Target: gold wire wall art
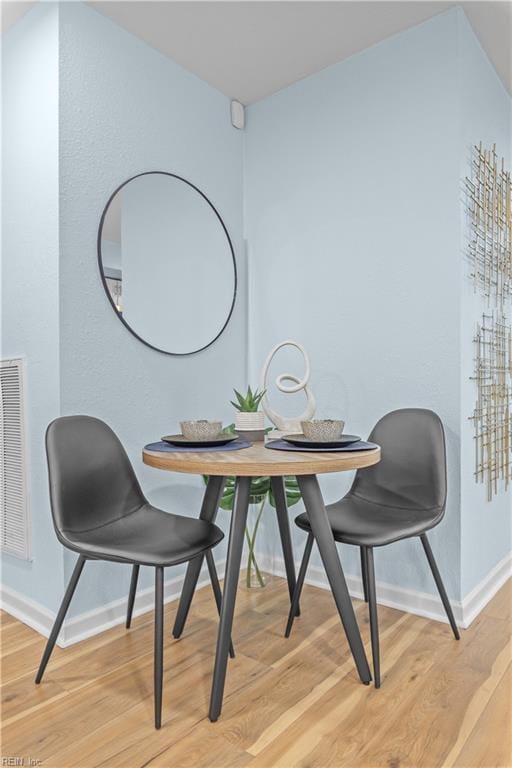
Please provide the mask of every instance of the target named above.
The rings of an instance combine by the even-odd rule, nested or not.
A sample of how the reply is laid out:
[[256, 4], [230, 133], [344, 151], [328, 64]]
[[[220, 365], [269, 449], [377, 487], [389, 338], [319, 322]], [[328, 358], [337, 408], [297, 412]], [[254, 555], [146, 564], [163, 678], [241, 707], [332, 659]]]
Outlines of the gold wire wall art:
[[512, 192], [510, 171], [505, 170], [504, 159], [499, 159], [496, 153], [496, 145], [491, 149], [484, 149], [481, 144], [472, 148], [470, 177], [465, 180], [466, 197], [469, 217], [469, 233], [467, 247], [467, 252], [471, 265], [471, 275], [475, 286], [488, 300], [489, 306], [497, 307], [503, 310], [505, 304], [512, 296]]
[[506, 491], [512, 480], [512, 330], [501, 310], [482, 315], [482, 322], [478, 324], [474, 340], [475, 346], [475, 363], [474, 378], [477, 390], [477, 398], [472, 418], [475, 429], [475, 478], [477, 482], [485, 483], [489, 502], [498, 493], [501, 480]]

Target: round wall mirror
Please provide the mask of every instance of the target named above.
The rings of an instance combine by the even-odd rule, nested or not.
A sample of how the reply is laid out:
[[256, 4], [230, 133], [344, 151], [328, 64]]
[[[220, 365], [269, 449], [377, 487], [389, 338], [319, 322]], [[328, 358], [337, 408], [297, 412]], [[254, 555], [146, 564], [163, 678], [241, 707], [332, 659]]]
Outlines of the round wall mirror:
[[146, 172], [128, 179], [111, 196], [101, 218], [98, 235], [98, 260], [104, 288], [116, 314], [130, 332], [147, 345], [166, 354], [185, 355], [200, 351], [214, 342], [224, 330], [232, 314], [236, 293], [236, 265], [232, 243], [223, 221], [213, 205], [199, 189], [181, 177], [165, 172]]

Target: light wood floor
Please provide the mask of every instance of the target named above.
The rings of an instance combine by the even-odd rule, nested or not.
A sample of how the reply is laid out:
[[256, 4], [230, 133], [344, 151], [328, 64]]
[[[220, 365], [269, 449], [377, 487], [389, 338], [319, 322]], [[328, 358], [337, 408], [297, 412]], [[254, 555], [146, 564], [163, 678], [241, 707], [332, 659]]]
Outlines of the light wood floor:
[[[38, 634], [4, 613], [2, 623], [3, 756], [19, 756], [60, 768], [99, 766], [134, 768], [145, 766], [213, 768], [329, 768], [341, 766], [400, 768], [411, 767], [508, 768], [512, 767], [511, 734], [511, 583], [505, 586], [457, 643], [448, 626], [387, 608], [379, 609], [384, 680], [380, 691], [359, 684], [329, 592], [306, 586], [302, 602], [303, 612], [288, 642], [282, 637], [288, 603], [284, 581], [276, 579], [261, 592], [239, 591], [234, 639], [237, 658], [229, 663], [223, 714], [215, 725], [206, 719], [217, 622], [209, 588], [197, 593], [184, 637], [176, 642], [169, 634], [177, 603], [166, 606], [165, 676], [163, 725], [159, 733], [153, 729], [152, 668], [152, 613], [136, 618], [130, 632], [120, 626], [65, 650], [56, 648], [40, 687], [32, 682], [45, 642]], [[357, 613], [369, 655], [369, 635], [365, 604], [357, 602]]]

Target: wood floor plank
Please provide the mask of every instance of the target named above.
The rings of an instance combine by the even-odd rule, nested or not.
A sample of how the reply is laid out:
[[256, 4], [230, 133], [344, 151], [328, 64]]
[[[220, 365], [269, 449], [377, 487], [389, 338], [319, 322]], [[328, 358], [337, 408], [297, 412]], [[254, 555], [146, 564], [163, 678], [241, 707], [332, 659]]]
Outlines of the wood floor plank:
[[[86, 732], [81, 739], [68, 742], [64, 747], [54, 751], [45, 761], [45, 767], [58, 768], [88, 768], [103, 765], [119, 768], [144, 765], [182, 737], [192, 732], [196, 735], [200, 726], [214, 727], [206, 718], [212, 669], [211, 658], [190, 656], [187, 665], [180, 669], [171, 663], [170, 668], [166, 663], [164, 675], [163, 718], [162, 728], [156, 732], [153, 726], [153, 696], [150, 679], [145, 686], [134, 686], [131, 693], [130, 704], [122, 709], [112, 712], [112, 717], [95, 731], [93, 740]], [[231, 670], [229, 683], [226, 687], [226, 700], [237, 694], [246, 682], [261, 671], [256, 662], [239, 654], [237, 667]]]
[[167, 768], [171, 765], [181, 768], [198, 768], [198, 766], [212, 768], [236, 768], [250, 765], [253, 761], [253, 757], [245, 751], [226, 738], [222, 733], [218, 733], [215, 724], [205, 724], [200, 734], [191, 733], [171, 746], [146, 764], [147, 768]]
[[[35, 634], [36, 641], [25, 649], [23, 653], [13, 653], [2, 655], [1, 664], [1, 683], [4, 685], [23, 676], [29, 676], [34, 677], [41, 659], [47, 639], [31, 630]], [[74, 659], [77, 663], [80, 657], [113, 641], [125, 637], [125, 631], [124, 626], [116, 626], [100, 634], [64, 649], [56, 645], [52, 654], [51, 663], [53, 669], [59, 668], [63, 664], [67, 664]], [[146, 614], [133, 620], [133, 628], [145, 625], [152, 626], [152, 614]]]
[[[125, 666], [128, 662], [144, 659], [151, 660], [152, 654], [153, 628], [151, 624], [142, 624], [124, 632], [123, 643], [117, 635], [112, 636], [109, 641], [83, 652], [79, 657], [80, 664], [74, 655], [63, 652], [60, 657], [60, 663], [55, 664], [52, 656], [40, 685], [34, 686], [35, 669], [3, 685], [1, 691], [4, 723], [16, 716], [26, 714], [28, 700], [35, 695], [39, 706], [43, 703], [51, 703], [52, 695], [61, 698], [64, 691], [70, 692], [92, 685], [97, 678], [101, 678], [107, 672], [112, 672], [119, 667]], [[168, 638], [171, 648], [170, 652], [175, 663], [180, 663], [189, 653], [185, 646]], [[210, 624], [205, 620], [201, 621], [205, 624]]]
[[10, 625], [19, 623], [15, 617], [8, 613], [4, 610], [0, 610], [0, 629], [1, 629]]
[[[511, 653], [508, 643], [497, 657], [486, 680], [475, 692], [465, 712], [459, 728], [458, 736], [444, 761], [444, 768], [450, 768], [457, 765], [460, 752], [479, 722], [486, 708], [506, 674], [506, 670], [510, 668]], [[506, 736], [506, 732], [495, 731], [500, 740]]]
[[0, 635], [0, 641], [2, 658], [11, 653], [16, 652], [29, 645], [40, 640], [40, 635], [26, 625], [19, 622], [14, 621], [1, 626]]
[[[86, 683], [41, 706], [33, 706], [27, 710], [25, 717], [14, 717], [4, 723], [3, 730], [4, 743], [10, 743], [10, 754], [32, 754], [43, 761], [52, 754], [73, 744], [85, 734], [89, 735], [122, 712], [137, 704], [142, 703], [140, 716], [148, 723], [152, 724], [152, 657], [147, 653], [142, 659], [129, 662], [119, 667], [113, 672], [104, 674], [99, 685]], [[178, 675], [186, 670], [191, 684], [198, 687], [206, 672], [205, 660], [186, 657], [183, 665], [173, 672]], [[167, 653], [164, 668], [166, 679], [170, 678], [170, 659]]]
[[512, 613], [509, 608], [512, 604], [512, 579], [509, 579], [490, 602], [485, 606], [480, 616], [490, 616], [494, 618], [510, 621], [512, 620]]
[[504, 622], [487, 617], [485, 621], [479, 623], [475, 632], [467, 637], [465, 632], [460, 642], [451, 642], [448, 636], [442, 656], [424, 677], [424, 683], [421, 693], [412, 706], [410, 701], [400, 701], [389, 720], [390, 729], [388, 736], [384, 741], [373, 738], [359, 757], [370, 764], [397, 764], [419, 768], [435, 765], [443, 765], [457, 739], [467, 710], [475, 692], [493, 674], [493, 664], [500, 653], [508, 653], [508, 638], [504, 628]]
[[386, 683], [380, 690], [372, 689], [367, 697], [363, 697], [359, 694], [348, 699], [338, 686], [322, 704], [322, 709], [317, 712], [319, 717], [325, 710], [325, 719], [329, 727], [323, 729], [323, 736], [316, 746], [307, 756], [306, 764], [334, 767], [363, 766], [369, 765], [361, 755], [368, 741], [375, 738], [385, 742], [390, 731], [390, 720], [398, 699], [408, 697], [412, 707], [415, 701], [421, 694], [423, 686], [422, 676], [432, 665], [436, 652], [429, 643], [425, 643], [421, 627], [412, 638], [409, 628], [396, 639], [397, 646], [402, 648], [402, 653], [399, 658], [391, 652], [392, 665], [388, 667]]
[[512, 764], [512, 665], [509, 664], [497, 687], [492, 694], [484, 710], [475, 723], [471, 732], [459, 753], [453, 755], [454, 759], [452, 764], [460, 768], [510, 768]]
[[[285, 766], [298, 764], [303, 758], [309, 764], [312, 752], [330, 730], [335, 730], [339, 733], [345, 717], [352, 713], [358, 703], [366, 703], [370, 693], [374, 692], [379, 695], [380, 691], [362, 685], [355, 681], [355, 685], [348, 686], [345, 676], [349, 663], [348, 659], [307, 696], [302, 698], [294, 707], [284, 713], [267, 731], [263, 732], [257, 741], [248, 747], [249, 752], [259, 758], [252, 764], [256, 766], [279, 765]], [[403, 616], [381, 633], [381, 644], [383, 653], [387, 653], [386, 660], [387, 673], [404, 654], [409, 646], [419, 641], [423, 628], [421, 620], [416, 619], [415, 624], [405, 631], [405, 624], [411, 618]], [[323, 765], [327, 760], [327, 755], [320, 755], [318, 764]]]
[[[302, 612], [288, 641], [283, 636], [289, 601], [285, 580], [273, 578], [264, 590], [239, 590], [233, 636], [237, 657], [229, 662], [222, 718], [212, 725], [207, 718], [218, 618], [209, 585], [196, 593], [184, 636], [176, 642], [170, 632], [177, 604], [166, 605], [165, 622], [163, 729], [153, 729], [153, 613], [135, 618], [130, 632], [121, 625], [66, 649], [56, 649], [40, 687], [32, 681], [46, 640], [10, 617], [2, 615], [2, 746], [4, 755], [28, 755], [43, 762], [44, 768], [169, 768], [447, 768], [511, 768], [511, 583], [506, 584], [456, 643], [447, 625], [379, 606], [383, 687], [379, 690], [360, 684], [330, 593], [307, 585], [301, 604]], [[367, 653], [371, 659], [367, 605], [353, 601]]]

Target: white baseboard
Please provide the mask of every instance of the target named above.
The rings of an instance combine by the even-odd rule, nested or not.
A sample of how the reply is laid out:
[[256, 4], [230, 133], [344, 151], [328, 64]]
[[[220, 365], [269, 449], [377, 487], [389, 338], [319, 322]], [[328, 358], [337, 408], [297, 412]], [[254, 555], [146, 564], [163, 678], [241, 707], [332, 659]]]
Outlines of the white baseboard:
[[[64, 648], [120, 624], [124, 623], [126, 616], [127, 596], [65, 620], [57, 642], [58, 647]], [[0, 608], [21, 621], [44, 636], [48, 638], [56, 615], [45, 607], [5, 586], [0, 586]], [[137, 591], [133, 614], [133, 618], [154, 609], [154, 586]], [[164, 581], [164, 603], [171, 602], [179, 598], [183, 585], [184, 575]], [[198, 580], [198, 589], [210, 583], [207, 570], [203, 569]], [[216, 562], [219, 577], [223, 576], [225, 562]]]
[[[102, 632], [125, 621], [127, 596], [95, 609], [66, 620], [56, 644], [63, 648]], [[473, 621], [501, 587], [512, 575], [512, 553], [497, 564], [487, 576], [461, 601], [451, 601], [457, 625], [465, 630]], [[380, 604], [443, 622], [448, 622], [439, 596], [404, 588], [382, 582], [377, 582], [377, 596]], [[55, 614], [45, 607], [3, 585], [0, 589], [0, 607], [44, 636], [49, 635]], [[153, 609], [155, 590], [151, 587], [137, 592], [133, 615], [138, 616]], [[261, 569], [274, 575], [285, 577], [284, 559], [261, 554], [256, 556]], [[164, 601], [167, 603], [177, 599], [181, 593], [184, 576], [179, 576], [166, 581], [164, 585]], [[329, 588], [323, 567], [309, 566], [306, 583], [325, 589]], [[363, 598], [362, 584], [359, 576], [346, 575], [350, 595], [357, 598]], [[198, 583], [198, 588], [209, 584], [207, 571], [202, 570]], [[223, 573], [225, 561], [216, 563], [220, 577]]]
[[4, 585], [0, 586], [0, 609], [11, 615], [20, 621], [33, 629], [43, 636], [48, 637], [52, 625], [55, 618], [55, 614], [47, 608], [39, 603]]
[[512, 553], [509, 553], [492, 569], [482, 581], [478, 584], [463, 598], [462, 602], [463, 628], [467, 628], [474, 620], [493, 597], [512, 575]]
[[[500, 561], [484, 579], [461, 601], [450, 601], [457, 625], [463, 629], [467, 629], [481, 611], [503, 585], [512, 575], [512, 552]], [[378, 603], [383, 605], [438, 621], [449, 623], [439, 596], [405, 588], [383, 582], [377, 581], [376, 587]], [[277, 576], [285, 577], [285, 570], [283, 558], [261, 555], [256, 558], [261, 569]], [[309, 565], [305, 583], [324, 589], [330, 589], [324, 569], [318, 566]], [[362, 599], [363, 589], [360, 576], [345, 575], [351, 597]], [[297, 572], [299, 564], [295, 564]]]

